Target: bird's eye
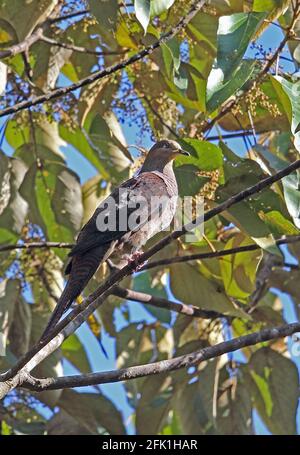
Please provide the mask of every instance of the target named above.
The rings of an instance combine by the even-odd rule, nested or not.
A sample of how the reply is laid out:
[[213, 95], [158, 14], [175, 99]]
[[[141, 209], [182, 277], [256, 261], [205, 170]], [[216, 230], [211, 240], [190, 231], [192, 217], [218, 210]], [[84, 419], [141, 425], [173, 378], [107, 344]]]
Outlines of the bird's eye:
[[163, 148], [167, 148], [168, 147], [168, 143], [167, 142], [163, 142], [162, 145]]

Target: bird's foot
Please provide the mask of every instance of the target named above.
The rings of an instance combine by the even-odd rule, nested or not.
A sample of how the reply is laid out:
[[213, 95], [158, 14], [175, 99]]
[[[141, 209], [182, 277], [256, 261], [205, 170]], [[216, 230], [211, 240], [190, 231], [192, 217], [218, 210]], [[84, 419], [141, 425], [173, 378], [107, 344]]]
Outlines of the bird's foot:
[[134, 264], [135, 266], [133, 271], [136, 272], [140, 270], [144, 265], [147, 261], [145, 261], [142, 263], [140, 264], [136, 262], [140, 259], [139, 258], [143, 255], [143, 252], [142, 251], [138, 251], [136, 252], [131, 254], [128, 260], [128, 264]]

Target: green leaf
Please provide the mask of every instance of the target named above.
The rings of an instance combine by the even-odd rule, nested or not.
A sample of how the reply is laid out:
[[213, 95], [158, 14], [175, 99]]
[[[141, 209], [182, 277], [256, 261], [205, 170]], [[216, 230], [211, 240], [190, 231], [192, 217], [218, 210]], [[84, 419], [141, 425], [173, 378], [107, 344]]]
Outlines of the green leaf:
[[[220, 262], [220, 267], [224, 285], [227, 294], [241, 301], [246, 301], [247, 297], [254, 291], [256, 282], [256, 276], [257, 268], [261, 258], [261, 251], [256, 251], [241, 253], [224, 257]], [[228, 240], [225, 246], [225, 250], [249, 244], [249, 241], [242, 236], [235, 236]]]
[[[285, 177], [281, 181], [283, 186], [284, 192], [284, 196], [287, 208], [297, 228], [300, 228], [300, 190], [299, 192], [300, 184], [300, 174], [299, 169]], [[265, 163], [267, 163], [268, 168], [272, 170], [277, 172], [288, 166], [289, 162], [280, 158], [263, 147], [257, 146], [256, 149], [260, 156], [263, 157]]]
[[63, 125], [60, 125], [59, 129], [61, 137], [70, 144], [86, 158], [99, 172], [104, 178], [108, 178], [109, 174], [105, 168], [105, 163], [101, 160], [101, 155], [98, 150], [91, 145], [83, 131], [79, 127], [74, 131], [72, 131], [68, 128]]
[[111, 401], [102, 394], [88, 393], [78, 393], [74, 391], [65, 389], [59, 401], [59, 406], [81, 425], [93, 434], [104, 434], [105, 430], [112, 435], [122, 435], [126, 434], [122, 419], [121, 413], [116, 408]]
[[214, 433], [213, 422], [213, 402], [211, 398], [213, 396], [214, 392], [216, 369], [216, 360], [206, 362], [206, 366], [199, 371], [197, 380], [189, 384], [180, 387], [173, 400], [174, 406], [179, 422], [183, 434], [196, 435], [210, 434]]
[[128, 169], [131, 158], [126, 146], [126, 141], [119, 123], [114, 113], [110, 112], [105, 114], [102, 118], [98, 113], [92, 120], [88, 129], [88, 134], [92, 142], [98, 151], [105, 165], [106, 169], [108, 169], [114, 177], [120, 179], [128, 175]]
[[20, 188], [20, 192], [29, 205], [30, 218], [32, 222], [39, 225], [44, 231], [48, 239], [54, 241], [72, 241], [75, 233], [81, 227], [82, 214], [81, 189], [77, 175], [71, 171], [65, 166], [59, 163], [45, 161], [40, 169], [35, 163], [31, 166], [26, 175]]
[[95, 16], [99, 23], [108, 29], [108, 30], [116, 28], [116, 24], [118, 11], [118, 0], [88, 0], [92, 14]]
[[267, 15], [264, 11], [263, 13], [239, 13], [220, 17], [219, 21], [218, 36], [218, 44], [216, 68], [220, 69], [224, 75], [224, 79], [229, 79], [231, 74], [237, 69], [244, 55], [251, 40]]
[[39, 0], [33, 0], [21, 8], [19, 3], [12, 2], [9, 0], [1, 0], [1, 20], [5, 22], [13, 29], [14, 41], [19, 42], [23, 41], [35, 28], [39, 24], [45, 21], [49, 16], [56, 4], [56, 0], [45, 0], [42, 2]]
[[199, 193], [199, 191], [203, 186], [203, 185], [209, 181], [210, 178], [197, 175], [199, 171], [199, 168], [190, 164], [185, 165], [176, 166], [174, 170], [178, 186], [179, 193], [180, 197], [189, 196], [193, 196]]
[[219, 107], [228, 99], [242, 87], [251, 77], [254, 71], [255, 65], [255, 60], [243, 60], [240, 64], [236, 70], [225, 80], [222, 72], [219, 68], [213, 69], [210, 74], [207, 83], [207, 110], [212, 112]]
[[161, 13], [169, 9], [173, 4], [175, 0], [150, 0], [151, 4], [150, 5], [150, 13], [151, 17], [160, 15]]
[[2, 62], [0, 62], [0, 97], [5, 91], [7, 79], [7, 65], [6, 65]]
[[14, 308], [13, 320], [9, 332], [9, 336], [10, 350], [18, 359], [28, 351], [30, 344], [30, 339], [32, 323], [32, 318], [31, 313], [30, 304], [25, 301], [23, 297], [20, 294], [18, 299], [15, 303]]
[[272, 10], [277, 8], [281, 8], [288, 3], [287, 0], [254, 0], [253, 5], [253, 11], [259, 12], [272, 11]]
[[[146, 272], [146, 273], [141, 274], [134, 278], [133, 285], [133, 289], [136, 291], [142, 292], [158, 297], [167, 298], [167, 293], [164, 287], [160, 281], [155, 284], [155, 280], [152, 280], [151, 274]], [[171, 320], [171, 313], [169, 310], [161, 308], [157, 308], [153, 306], [149, 305], [145, 305], [145, 309], [156, 318], [163, 323], [170, 324]]]
[[241, 370], [237, 370], [237, 376], [230, 375], [228, 365], [225, 365], [220, 372], [219, 381], [216, 424], [217, 428], [217, 433], [223, 435], [246, 435], [253, 434], [252, 423], [252, 405], [250, 396]]
[[[280, 251], [274, 242], [272, 226], [268, 227], [262, 219], [264, 214], [274, 210], [282, 212], [284, 208], [280, 196], [269, 188], [232, 207], [222, 215], [235, 224], [247, 234], [251, 236], [261, 247], [275, 254], [281, 255]], [[225, 148], [221, 147], [226, 154], [224, 164], [224, 168], [225, 184], [218, 187], [216, 193], [217, 201], [222, 202], [243, 190], [257, 183], [265, 176], [261, 168], [255, 161], [247, 159], [237, 159], [237, 156], [231, 161], [232, 153], [225, 152]], [[277, 233], [277, 228], [274, 228], [274, 234]]]
[[279, 212], [277, 211], [272, 211], [265, 213], [261, 213], [260, 216], [262, 219], [270, 228], [274, 233], [276, 229], [278, 235], [299, 235], [299, 229], [295, 228], [295, 226]]
[[[261, 417], [271, 432], [275, 434], [282, 434], [289, 435], [296, 434], [296, 413], [298, 404], [299, 388], [299, 382], [297, 369], [294, 363], [289, 359], [269, 348], [261, 348], [253, 354], [249, 362], [249, 390], [254, 400], [255, 405]], [[283, 384], [287, 384], [283, 393]]]
[[243, 316], [247, 317], [242, 311], [235, 307], [227, 296], [222, 288], [222, 286], [215, 282], [209, 280], [199, 273], [196, 267], [183, 263], [181, 264], [175, 264], [170, 267], [170, 282], [171, 290], [175, 297], [182, 302], [189, 305], [194, 305], [202, 309], [211, 310], [234, 316]]
[[291, 125], [291, 130], [294, 135], [294, 144], [298, 151], [300, 151], [300, 132], [296, 131], [298, 126], [300, 122], [300, 117], [299, 96], [300, 86], [299, 82], [291, 82], [281, 76], [277, 76], [272, 79], [274, 87], [280, 96], [280, 91], [275, 81], [280, 82], [284, 95], [281, 94], [281, 98], [280, 98], [285, 109]]
[[28, 206], [26, 202], [21, 196], [19, 190], [27, 169], [24, 163], [20, 160], [6, 157], [0, 150], [0, 235], [0, 243], [9, 243], [17, 241], [19, 235], [24, 224], [28, 209]]
[[13, 321], [15, 307], [19, 298], [20, 294], [20, 282], [17, 280], [13, 280], [6, 278], [0, 282], [0, 337], [1, 335], [0, 342], [1, 350], [5, 351], [0, 354], [3, 356], [5, 352], [7, 340], [10, 328]]
[[145, 378], [138, 391], [140, 396], [136, 410], [136, 426], [137, 434], [141, 435], [154, 434], [159, 434], [160, 431], [168, 415], [171, 404], [172, 393], [171, 378], [163, 374], [158, 375]]
[[82, 373], [86, 373], [91, 371], [91, 367], [89, 359], [86, 351], [84, 346], [76, 334], [72, 334], [70, 337], [65, 340], [62, 346], [62, 352], [64, 357], [68, 360]]
[[142, 26], [146, 34], [150, 19], [150, 0], [134, 0], [134, 5], [135, 13], [136, 17]]
[[206, 141], [202, 141], [197, 139], [192, 139], [186, 138], [181, 141], [182, 146], [191, 153], [191, 156], [187, 158], [179, 157], [176, 161], [178, 165], [183, 164], [190, 164], [196, 166], [199, 170], [206, 171], [211, 171], [222, 168], [223, 162], [223, 157], [222, 150], [216, 145]]
[[66, 412], [60, 408], [59, 412], [55, 413], [52, 418], [47, 421], [46, 427], [47, 431], [47, 435], [89, 435], [94, 434], [89, 429], [80, 424], [76, 419]]

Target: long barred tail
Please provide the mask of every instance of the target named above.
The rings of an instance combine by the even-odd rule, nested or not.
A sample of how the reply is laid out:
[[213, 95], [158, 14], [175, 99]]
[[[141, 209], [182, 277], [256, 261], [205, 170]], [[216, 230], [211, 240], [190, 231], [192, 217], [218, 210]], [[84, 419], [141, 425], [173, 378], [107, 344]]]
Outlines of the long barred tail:
[[46, 336], [50, 334], [61, 318], [65, 311], [67, 311], [73, 302], [80, 294], [83, 290], [96, 271], [104, 256], [108, 248], [104, 246], [102, 246], [89, 251], [84, 255], [72, 257], [72, 262], [66, 267], [70, 273], [70, 276], [68, 281], [45, 329], [40, 340], [44, 340]]
[[41, 337], [41, 340], [45, 339], [55, 327], [64, 313], [68, 310], [74, 300], [80, 295], [82, 289], [82, 285], [80, 288], [76, 289], [72, 286], [72, 282], [69, 280], [64, 290], [61, 295], [46, 327]]

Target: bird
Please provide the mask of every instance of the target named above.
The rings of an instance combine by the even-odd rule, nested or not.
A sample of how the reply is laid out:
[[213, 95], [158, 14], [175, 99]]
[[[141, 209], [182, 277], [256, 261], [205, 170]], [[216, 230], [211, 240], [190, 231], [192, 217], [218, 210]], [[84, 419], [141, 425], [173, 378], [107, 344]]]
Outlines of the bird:
[[169, 227], [175, 214], [178, 194], [178, 188], [173, 168], [173, 160], [179, 155], [190, 155], [175, 140], [163, 139], [155, 143], [148, 152], [142, 166], [137, 174], [123, 183], [98, 205], [93, 215], [80, 231], [75, 244], [69, 254], [69, 260], [65, 270], [68, 280], [40, 340], [42, 340], [51, 333], [62, 316], [81, 293], [102, 262], [109, 261], [117, 267], [125, 261], [134, 260], [141, 252], [142, 246], [157, 233]]

